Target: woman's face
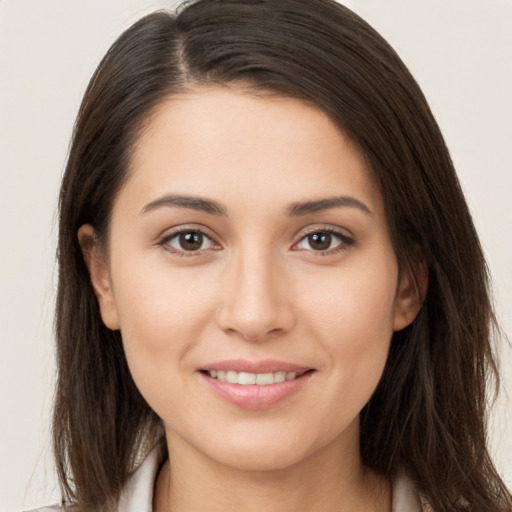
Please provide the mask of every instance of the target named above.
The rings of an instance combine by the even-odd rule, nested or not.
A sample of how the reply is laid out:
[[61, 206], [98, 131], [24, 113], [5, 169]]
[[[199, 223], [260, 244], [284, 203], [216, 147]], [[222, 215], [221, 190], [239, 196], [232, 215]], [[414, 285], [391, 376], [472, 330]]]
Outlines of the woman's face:
[[[96, 246], [86, 254], [106, 326], [121, 331], [127, 359], [135, 382], [150, 406], [165, 422], [169, 445], [229, 466], [247, 469], [281, 469], [336, 448], [348, 455], [358, 451], [358, 415], [376, 387], [384, 368], [392, 333], [410, 323], [415, 312], [410, 304], [413, 287], [408, 276], [400, 278], [386, 222], [382, 199], [359, 152], [321, 111], [294, 99], [253, 97], [240, 91], [218, 87], [173, 97], [159, 107], [137, 144], [127, 180], [116, 199], [112, 215], [107, 256]], [[82, 242], [91, 234], [87, 226], [80, 231]]]

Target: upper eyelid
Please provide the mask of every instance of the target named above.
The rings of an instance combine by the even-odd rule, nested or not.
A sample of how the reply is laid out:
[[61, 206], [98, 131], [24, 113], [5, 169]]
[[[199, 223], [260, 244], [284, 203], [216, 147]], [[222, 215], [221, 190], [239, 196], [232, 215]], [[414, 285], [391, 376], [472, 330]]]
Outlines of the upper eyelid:
[[165, 229], [158, 237], [158, 240], [160, 240], [172, 238], [184, 232], [193, 232], [191, 231], [199, 232], [209, 238], [214, 242], [218, 243], [216, 235], [210, 229], [205, 226], [196, 224], [192, 224], [188, 225], [181, 225]]
[[354, 235], [348, 229], [337, 226], [326, 224], [316, 224], [301, 229], [296, 232], [293, 238], [297, 240], [297, 242], [301, 240], [305, 237], [313, 233], [322, 231], [337, 234], [343, 238], [350, 239], [354, 239]]

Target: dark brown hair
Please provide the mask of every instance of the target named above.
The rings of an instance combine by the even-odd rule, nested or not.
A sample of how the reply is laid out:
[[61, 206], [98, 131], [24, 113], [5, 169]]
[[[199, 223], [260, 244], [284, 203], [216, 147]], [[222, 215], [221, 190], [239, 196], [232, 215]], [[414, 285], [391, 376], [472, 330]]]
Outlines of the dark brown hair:
[[128, 369], [119, 332], [110, 331], [103, 325], [76, 233], [82, 224], [91, 224], [100, 238], [106, 239], [112, 206], [126, 176], [134, 144], [155, 108], [169, 95], [212, 84], [247, 88], [252, 93], [270, 93], [302, 99], [320, 107], [362, 151], [384, 198], [393, 243], [401, 269], [421, 259], [428, 268], [429, 284], [423, 307], [411, 326], [394, 334], [385, 371], [376, 391], [361, 413], [361, 453], [365, 465], [391, 478], [404, 470], [437, 512], [470, 510], [481, 512], [512, 511], [512, 502], [489, 457], [486, 445], [486, 408], [490, 379], [497, 371], [492, 347], [493, 315], [489, 297], [487, 270], [475, 229], [441, 133], [418, 86], [395, 52], [378, 33], [351, 11], [331, 0], [201, 0], [184, 4], [177, 14], [157, 11], [134, 24], [111, 47], [92, 78], [80, 108], [61, 191], [58, 257], [59, 279], [56, 320], [58, 380], [53, 423], [54, 448], [64, 500], [88, 510], [111, 510], [136, 461], [162, 436], [160, 420], [140, 396]]

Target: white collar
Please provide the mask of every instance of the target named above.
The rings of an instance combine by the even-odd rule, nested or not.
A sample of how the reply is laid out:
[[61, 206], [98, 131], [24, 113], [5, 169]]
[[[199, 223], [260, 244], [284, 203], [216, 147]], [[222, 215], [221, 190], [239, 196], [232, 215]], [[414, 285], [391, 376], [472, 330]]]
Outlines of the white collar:
[[[161, 460], [161, 448], [159, 444], [150, 451], [150, 452], [139, 468], [130, 477], [122, 491], [116, 512], [152, 512], [152, 505], [155, 481]], [[394, 482], [393, 489], [392, 512], [422, 512], [422, 508], [418, 494], [415, 490], [410, 480], [402, 473]]]
[[421, 502], [418, 494], [409, 478], [402, 472], [395, 480], [393, 484], [392, 497], [392, 512], [422, 512], [423, 510]]
[[153, 499], [154, 487], [158, 469], [161, 461], [161, 446], [157, 444], [149, 453], [143, 462], [127, 481], [121, 493], [116, 512], [152, 512], [153, 508], [152, 503]]

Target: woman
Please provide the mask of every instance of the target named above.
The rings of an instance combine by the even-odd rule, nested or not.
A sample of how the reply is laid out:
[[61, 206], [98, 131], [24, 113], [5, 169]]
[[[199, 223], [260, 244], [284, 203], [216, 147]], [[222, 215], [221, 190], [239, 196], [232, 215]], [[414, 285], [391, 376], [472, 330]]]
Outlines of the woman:
[[83, 510], [227, 510], [511, 511], [512, 502], [488, 455], [485, 440], [486, 378], [496, 370], [490, 341], [494, 326], [484, 259], [444, 141], [419, 88], [395, 53], [377, 33], [349, 10], [329, 0], [202, 0], [188, 4], [175, 16], [160, 11], [137, 22], [113, 45], [92, 79], [80, 111], [61, 192], [57, 324], [59, 378], [54, 415], [55, 453], [65, 502]]

